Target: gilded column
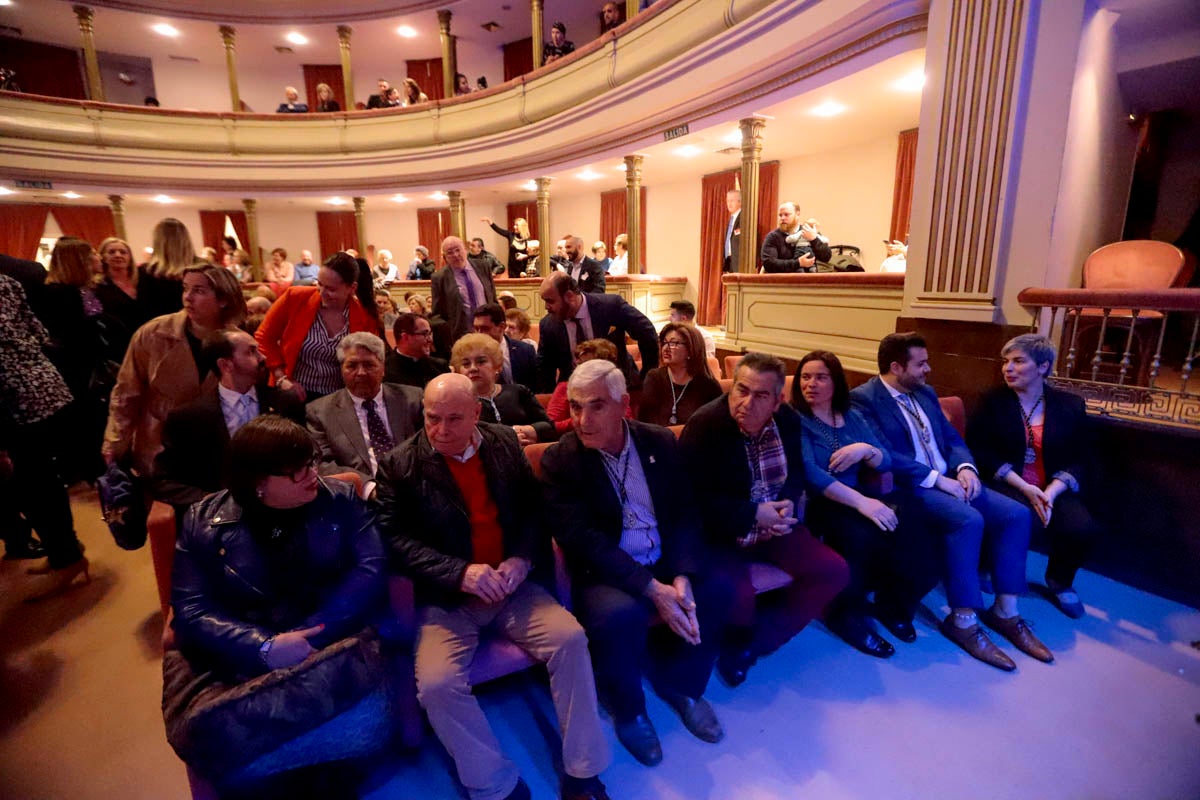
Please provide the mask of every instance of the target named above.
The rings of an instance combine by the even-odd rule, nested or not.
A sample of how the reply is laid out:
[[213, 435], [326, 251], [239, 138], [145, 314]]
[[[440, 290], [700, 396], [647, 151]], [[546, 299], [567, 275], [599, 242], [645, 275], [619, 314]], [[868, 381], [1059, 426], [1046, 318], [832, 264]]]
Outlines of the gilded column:
[[73, 5], [73, 9], [78, 21], [84, 54], [89, 93], [89, 98], [94, 101], [103, 102], [105, 101], [94, 37], [94, 28], [93, 24], [94, 14], [93, 9], [84, 5]]
[[232, 26], [222, 25], [219, 30], [225, 49], [227, 69], [232, 109], [234, 112], [242, 110], [238, 85], [235, 44], [236, 31]]
[[531, 17], [533, 60], [533, 69], [539, 68], [543, 62], [543, 14], [544, 0], [531, 0]]
[[366, 252], [368, 242], [365, 222], [365, 197], [359, 196], [352, 198], [353, 200], [356, 228], [359, 241], [359, 245], [357, 249], [362, 253]]
[[247, 232], [249, 240], [246, 244], [253, 265], [255, 281], [263, 279], [263, 273], [256, 214], [257, 204], [256, 199], [242, 199], [247, 222]]
[[644, 255], [641, 251], [641, 168], [644, 156], [640, 155], [631, 155], [623, 157], [626, 168], [626, 232], [628, 240], [628, 274], [641, 274], [644, 270]]
[[539, 271], [542, 276], [550, 274], [549, 265], [549, 257], [554, 250], [549, 240], [550, 236], [549, 202], [550, 194], [549, 189], [551, 181], [550, 177], [539, 177], [534, 180], [537, 186], [536, 199], [538, 227], [541, 244], [541, 254], [539, 258]]
[[120, 239], [127, 240], [126, 225], [125, 220], [123, 200], [123, 195], [117, 194], [112, 194], [107, 196], [110, 202], [110, 207], [113, 219], [115, 234]]
[[466, 233], [465, 204], [462, 196], [462, 192], [458, 190], [451, 190], [447, 192], [449, 204], [450, 216], [450, 232], [455, 236], [466, 241]]
[[447, 9], [438, 9], [437, 14], [439, 29], [439, 36], [441, 47], [444, 97], [449, 98], [454, 96], [454, 90], [456, 63], [455, 41], [450, 31], [451, 27], [452, 12]]
[[626, 0], [626, 20], [633, 19], [633, 17], [639, 13], [639, 0]]
[[346, 105], [345, 111], [353, 110], [355, 106], [352, 72], [351, 53], [351, 43], [352, 27], [345, 25], [339, 25], [336, 30], [338, 37]]
[[741, 191], [742, 204], [740, 217], [741, 223], [741, 240], [743, 244], [739, 250], [739, 262], [736, 268], [741, 273], [757, 273], [759, 253], [755, 245], [759, 240], [757, 229], [759, 189], [759, 172], [763, 142], [762, 131], [766, 120], [762, 117], [753, 116], [740, 120], [739, 125], [742, 136]]

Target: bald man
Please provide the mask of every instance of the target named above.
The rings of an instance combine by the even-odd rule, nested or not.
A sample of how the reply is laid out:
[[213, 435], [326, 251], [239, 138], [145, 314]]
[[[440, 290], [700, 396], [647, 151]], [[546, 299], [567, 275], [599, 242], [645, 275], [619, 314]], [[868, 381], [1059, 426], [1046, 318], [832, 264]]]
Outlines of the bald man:
[[460, 337], [472, 331], [471, 324], [475, 309], [486, 303], [496, 303], [496, 296], [491, 274], [486, 269], [469, 261], [467, 247], [461, 238], [449, 236], [442, 243], [441, 250], [445, 266], [436, 272], [431, 279], [431, 291], [433, 302], [432, 313], [446, 321], [449, 327], [451, 345]]
[[562, 798], [608, 798], [599, 776], [611, 758], [598, 716], [596, 694], [586, 636], [578, 622], [537, 582], [553, 575], [550, 542], [540, 517], [541, 491], [510, 427], [479, 422], [480, 409], [471, 380], [458, 373], [434, 377], [424, 392], [425, 429], [385, 456], [378, 469], [380, 528], [388, 544], [392, 569], [414, 579], [420, 629], [416, 652], [418, 698], [439, 738], [455, 762], [459, 778], [473, 800], [530, 797], [514, 763], [507, 759], [471, 691], [469, 673], [482, 630], [493, 629], [548, 666], [552, 694], [563, 739]]

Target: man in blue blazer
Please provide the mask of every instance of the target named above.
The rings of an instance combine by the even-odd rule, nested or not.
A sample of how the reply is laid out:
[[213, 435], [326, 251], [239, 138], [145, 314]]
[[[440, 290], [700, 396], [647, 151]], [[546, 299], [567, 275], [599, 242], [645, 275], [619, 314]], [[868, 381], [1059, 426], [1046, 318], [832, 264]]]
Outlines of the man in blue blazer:
[[983, 607], [978, 571], [981, 548], [986, 546], [996, 592], [995, 604], [979, 614], [985, 624], [1011, 641], [1018, 649], [1045, 663], [1053, 661], [1052, 654], [1034, 635], [1017, 610], [1017, 598], [1025, 589], [1025, 565], [1031, 522], [1028, 510], [1017, 502], [983, 486], [971, 454], [963, 440], [943, 414], [935, 392], [925, 384], [930, 370], [926, 342], [917, 333], [894, 333], [881, 340], [878, 352], [879, 375], [851, 392], [852, 401], [879, 430], [891, 454], [896, 485], [911, 490], [946, 541], [945, 583], [951, 612], [939, 626], [944, 635], [979, 660], [1010, 672], [1017, 665], [991, 642], [980, 626], [975, 610]]

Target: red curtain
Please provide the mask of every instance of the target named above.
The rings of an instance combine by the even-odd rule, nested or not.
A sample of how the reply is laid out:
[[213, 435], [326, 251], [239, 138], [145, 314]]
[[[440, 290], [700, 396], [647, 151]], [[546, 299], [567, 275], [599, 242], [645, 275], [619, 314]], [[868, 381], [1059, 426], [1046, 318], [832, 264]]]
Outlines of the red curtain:
[[349, 249], [353, 249], [361, 253], [362, 249], [359, 243], [357, 224], [354, 211], [317, 211], [317, 223], [320, 245], [322, 262], [327, 258], [335, 253]]
[[527, 222], [529, 229], [529, 238], [540, 241], [536, 201], [529, 201], [518, 203], [507, 203], [507, 210], [508, 230], [513, 230], [513, 221], [518, 218], [524, 218]]
[[[407, 77], [413, 79], [431, 102], [445, 98], [444, 91], [442, 65], [442, 58], [414, 60], [406, 61]], [[399, 87], [402, 101], [405, 99], [405, 90], [402, 83]]]
[[307, 101], [310, 111], [317, 112], [318, 101], [316, 91], [317, 84], [324, 83], [328, 85], [333, 93], [333, 99], [337, 101], [342, 111], [353, 110], [353, 99], [348, 106], [345, 92], [342, 68], [340, 64], [328, 65], [324, 64], [314, 65], [306, 64], [302, 65]]
[[25, 93], [82, 100], [87, 99], [81, 60], [81, 50], [77, 47], [63, 47], [25, 40], [20, 38], [0, 37], [0, 52], [3, 56], [0, 66], [16, 71], [15, 79]]
[[736, 189], [740, 170], [731, 170], [702, 177], [702, 190], [700, 236], [701, 249], [699, 286], [697, 301], [697, 322], [702, 325], [719, 325], [724, 323], [724, 294], [721, 279], [724, 257], [724, 236], [729, 218], [725, 197], [729, 191]]
[[761, 249], [761, 244], [770, 230], [777, 226], [778, 212], [778, 206], [784, 200], [779, 197], [779, 161], [761, 163], [759, 173], [758, 214], [757, 227], [757, 240], [749, 243], [744, 236], [739, 247], [753, 246], [755, 254], [759, 253]]
[[504, 80], [508, 81], [532, 71], [533, 67], [532, 38], [529, 37], [502, 45], [504, 72]]
[[918, 138], [918, 129], [911, 129], [900, 132], [896, 164], [893, 201], [889, 239], [901, 241], [906, 241], [909, 233], [909, 225], [911, 213], [913, 184]]
[[225, 234], [226, 216], [231, 221], [238, 241], [242, 248], [249, 252], [250, 245], [249, 241], [248, 224], [244, 210], [200, 210], [201, 231], [203, 246], [214, 248], [218, 254], [223, 252], [221, 244]]
[[0, 252], [20, 259], [33, 259], [37, 256], [38, 244], [45, 231], [49, 207], [44, 205], [22, 204], [2, 204], [0, 208], [0, 213], [3, 217], [3, 224], [0, 224]]
[[106, 206], [56, 206], [51, 208], [51, 212], [64, 235], [75, 236], [89, 242], [96, 247], [106, 238], [115, 235], [115, 226], [111, 208]]
[[[608, 246], [610, 255], [614, 254], [613, 241], [618, 234], [628, 233], [626, 193], [625, 189], [605, 191], [601, 195], [601, 205], [599, 225], [600, 237]], [[640, 231], [639, 242], [641, 250], [641, 265], [635, 269], [634, 265], [630, 265], [630, 273], [644, 273], [648, 257], [646, 252], [647, 202], [646, 187], [642, 186], [640, 190], [640, 215], [639, 225]]]
[[452, 234], [450, 226], [450, 213], [448, 208], [426, 208], [417, 210], [418, 236], [419, 243], [428, 248], [431, 258], [436, 262], [441, 263], [441, 246], [443, 239]]

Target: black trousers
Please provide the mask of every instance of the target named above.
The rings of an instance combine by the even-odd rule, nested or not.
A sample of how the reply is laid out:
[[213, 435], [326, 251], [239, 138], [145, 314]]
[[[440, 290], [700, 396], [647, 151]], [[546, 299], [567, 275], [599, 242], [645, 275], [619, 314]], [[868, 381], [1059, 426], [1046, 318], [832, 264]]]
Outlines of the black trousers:
[[875, 603], [888, 615], [896, 619], [911, 620], [920, 601], [937, 583], [941, 570], [941, 560], [936, 540], [915, 504], [902, 496], [889, 496], [885, 501], [896, 505], [900, 524], [895, 531], [885, 531], [850, 507], [823, 497], [811, 498], [808, 503], [805, 521], [810, 530], [845, 559], [850, 569], [850, 583], [834, 602], [831, 612], [863, 612], [868, 592], [875, 591]]
[[[658, 618], [656, 608], [649, 599], [606, 584], [584, 585], [575, 590], [573, 611], [587, 632], [599, 695], [608, 702], [616, 721], [623, 722], [645, 712], [645, 699], [641, 679], [644, 668], [656, 692], [681, 694], [694, 699], [703, 696], [716, 658], [733, 591], [726, 574], [715, 574], [691, 580], [701, 632], [701, 644], [691, 646], [663, 624], [653, 624]], [[658, 580], [669, 585], [675, 576], [655, 574]]]
[[[1100, 535], [1101, 529], [1089, 512], [1078, 492], [1066, 491], [1059, 495], [1054, 504], [1049, 525], [1044, 530], [1049, 558], [1045, 577], [1065, 587], [1071, 587], [1077, 573], [1085, 562], [1096, 538]], [[995, 483], [992, 488], [1032, 508], [1025, 496], [1007, 483]], [[1033, 536], [1035, 540], [1042, 527], [1040, 519], [1034, 512], [1032, 518]]]
[[70, 565], [83, 556], [75, 532], [68, 494], [54, 458], [61, 448], [61, 433], [65, 428], [61, 411], [44, 420], [11, 428], [8, 449], [14, 468], [13, 480], [5, 486], [5, 494], [0, 501], [20, 512], [37, 533], [47, 553], [50, 566], [56, 569]]

